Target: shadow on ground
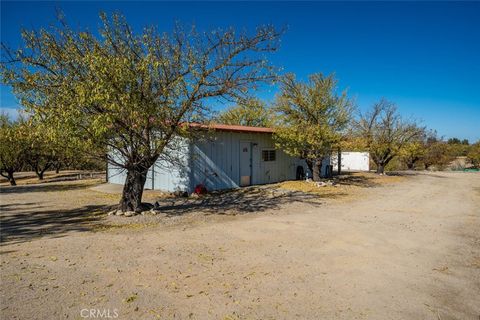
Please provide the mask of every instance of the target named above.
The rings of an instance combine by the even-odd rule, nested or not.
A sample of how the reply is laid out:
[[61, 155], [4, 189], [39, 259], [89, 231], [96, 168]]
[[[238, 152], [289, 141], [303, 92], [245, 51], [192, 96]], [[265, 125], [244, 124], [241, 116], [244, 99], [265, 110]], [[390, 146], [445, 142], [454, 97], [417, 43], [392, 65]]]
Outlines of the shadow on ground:
[[381, 185], [379, 183], [375, 181], [376, 177], [373, 176], [357, 175], [354, 173], [343, 173], [341, 174], [343, 175], [334, 177], [334, 180], [337, 184], [342, 185], [348, 186], [367, 187], [373, 187]]
[[[75, 171], [68, 171], [57, 173], [50, 171], [45, 172], [43, 180], [39, 180], [34, 172], [25, 172], [15, 173], [15, 180], [18, 185], [33, 184], [37, 184], [53, 182], [68, 181], [80, 180], [95, 179], [105, 179], [105, 172], [99, 171], [88, 171], [79, 170]], [[7, 185], [8, 180], [4, 177], [0, 175], [0, 183]]]
[[[340, 176], [335, 176], [333, 179], [337, 184], [349, 186], [366, 187], [374, 187], [382, 185], [381, 181], [382, 177], [388, 179], [388, 177], [410, 177], [419, 175], [424, 174], [424, 172], [410, 171], [391, 171], [382, 176], [373, 173], [365, 174], [360, 174], [352, 172], [345, 172]], [[443, 179], [447, 177], [430, 173], [429, 172], [428, 176], [434, 178], [439, 178]]]
[[20, 205], [0, 204], [0, 216], [1, 220], [0, 231], [0, 241], [2, 244], [9, 243], [15, 243], [33, 240], [33, 239], [44, 236], [59, 237], [70, 231], [87, 231], [91, 229], [94, 223], [100, 221], [105, 211], [111, 207], [102, 205], [90, 205], [79, 208], [69, 209], [63, 210], [59, 209], [53, 210], [39, 210], [38, 206], [34, 203], [27, 203]]
[[[0, 203], [1, 235], [0, 239], [1, 243], [12, 243], [28, 241], [44, 236], [53, 237], [63, 237], [67, 232], [76, 231], [90, 231], [103, 224], [106, 213], [114, 208], [111, 202], [104, 201], [94, 193], [84, 192], [90, 185], [83, 183], [76, 183], [65, 181], [61, 183], [49, 183], [17, 186], [13, 187], [2, 187], [0, 192], [5, 196], [14, 195], [17, 199], [16, 203]], [[346, 195], [341, 191], [334, 194], [315, 194], [281, 189], [273, 185], [263, 185], [210, 193], [198, 198], [170, 198], [158, 197], [159, 212], [165, 213], [167, 217], [176, 217], [192, 213], [201, 213], [205, 215], [232, 215], [252, 213], [259, 213], [269, 210], [276, 210], [287, 204], [298, 202], [309, 204], [313, 206], [320, 206], [326, 198], [337, 198]], [[346, 175], [342, 180], [341, 184], [374, 185], [370, 178]], [[88, 205], [73, 205], [68, 199], [81, 194]], [[67, 200], [56, 204], [55, 200], [45, 200], [48, 192], [48, 199], [62, 198]], [[89, 201], [89, 196], [96, 197], [94, 201]], [[44, 200], [38, 202], [32, 200], [38, 198]], [[126, 222], [131, 219], [121, 217]]]
[[[85, 189], [86, 185], [84, 183], [74, 184], [65, 184], [53, 183], [54, 181], [45, 182], [36, 184], [25, 185], [9, 186], [0, 186], [0, 194], [16, 194], [21, 193], [42, 192], [50, 192], [67, 191], [81, 189]], [[86, 184], [90, 181], [85, 181]]]
[[160, 206], [159, 211], [171, 216], [177, 216], [200, 211], [206, 214], [217, 214], [221, 215], [230, 214], [242, 214], [262, 211], [276, 209], [285, 204], [297, 202], [307, 203], [316, 206], [321, 205], [321, 197], [318, 195], [292, 191], [274, 189], [267, 187], [251, 187], [220, 192], [213, 192], [205, 196], [198, 198], [180, 198], [160, 199], [158, 202]]

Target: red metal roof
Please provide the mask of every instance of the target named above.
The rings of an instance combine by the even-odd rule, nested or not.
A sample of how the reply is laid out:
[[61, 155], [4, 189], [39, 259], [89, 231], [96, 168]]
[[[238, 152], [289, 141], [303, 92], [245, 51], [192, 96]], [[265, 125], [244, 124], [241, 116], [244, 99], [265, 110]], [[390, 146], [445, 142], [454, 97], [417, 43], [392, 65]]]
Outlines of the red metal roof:
[[262, 133], [272, 133], [275, 131], [271, 128], [263, 127], [256, 127], [236, 125], [216, 124], [209, 124], [189, 123], [190, 127], [196, 127], [205, 129], [209, 129], [221, 131], [239, 132]]

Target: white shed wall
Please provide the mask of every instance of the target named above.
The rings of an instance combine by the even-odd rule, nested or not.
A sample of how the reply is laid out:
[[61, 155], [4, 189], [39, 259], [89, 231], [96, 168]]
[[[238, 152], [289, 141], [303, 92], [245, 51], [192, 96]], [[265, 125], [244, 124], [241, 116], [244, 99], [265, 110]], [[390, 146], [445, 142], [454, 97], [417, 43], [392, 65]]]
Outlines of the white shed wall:
[[170, 154], [168, 158], [160, 158], [150, 170], [153, 177], [152, 185], [153, 189], [170, 192], [179, 191], [189, 191], [190, 187], [190, 176], [191, 172], [190, 167], [190, 145], [188, 140], [182, 138], [175, 142], [173, 147], [169, 148], [166, 153]]
[[217, 131], [207, 139], [193, 143], [191, 151], [191, 162], [192, 173], [191, 188], [193, 189], [197, 184], [204, 183], [209, 190], [216, 190], [240, 187], [240, 142], [249, 142], [251, 146], [252, 166], [252, 170], [251, 185], [263, 184], [295, 179], [297, 166], [304, 166], [305, 173], [307, 170], [306, 165], [304, 161], [289, 156], [280, 150], [276, 150], [276, 157], [275, 161], [262, 161], [261, 154], [263, 150], [267, 150], [274, 149], [274, 144], [270, 134], [258, 133], [247, 133], [227, 132]]
[[[164, 157], [157, 160], [156, 164], [149, 169], [145, 185], [145, 189], [153, 189], [171, 192], [179, 190], [189, 190], [189, 150], [190, 146], [188, 140], [178, 138], [178, 141], [174, 141], [173, 146], [168, 148], [168, 159]], [[115, 184], [124, 184], [125, 182], [127, 171], [112, 165], [108, 163], [108, 182]], [[120, 155], [116, 156], [116, 161], [120, 163], [125, 162]]]
[[[369, 171], [369, 164], [370, 160], [369, 156], [369, 152], [341, 152], [341, 170], [346, 172], [353, 171]], [[331, 163], [333, 166], [333, 170], [336, 171], [338, 170], [337, 153], [333, 153], [331, 159]]]
[[[125, 182], [127, 173], [126, 169], [120, 168], [109, 163], [108, 162], [107, 171], [107, 178], [109, 183], [117, 184], [121, 184], [122, 186]], [[152, 184], [152, 170], [151, 168], [147, 174], [147, 177], [144, 189], [152, 189], [154, 188]], [[124, 162], [124, 161], [121, 156], [116, 156], [116, 161], [120, 163]]]
[[[177, 144], [178, 147], [168, 151], [176, 159], [174, 163], [164, 160], [160, 160], [149, 170], [145, 188], [172, 192], [178, 190], [192, 192], [197, 184], [203, 183], [210, 190], [216, 190], [236, 188], [240, 186], [240, 166], [249, 164], [240, 163], [240, 144], [244, 142], [249, 143], [251, 151], [251, 185], [272, 183], [295, 179], [297, 167], [301, 165], [310, 178], [312, 176], [307, 167], [305, 161], [289, 156], [280, 150], [276, 150], [276, 161], [262, 161], [262, 150], [268, 150], [275, 149], [271, 134], [261, 133], [245, 133], [222, 131], [214, 131], [205, 139], [189, 142], [185, 140]], [[126, 171], [108, 165], [108, 179], [109, 183], [125, 184]], [[326, 165], [330, 163], [330, 159], [325, 159], [322, 168], [323, 176], [326, 170]]]

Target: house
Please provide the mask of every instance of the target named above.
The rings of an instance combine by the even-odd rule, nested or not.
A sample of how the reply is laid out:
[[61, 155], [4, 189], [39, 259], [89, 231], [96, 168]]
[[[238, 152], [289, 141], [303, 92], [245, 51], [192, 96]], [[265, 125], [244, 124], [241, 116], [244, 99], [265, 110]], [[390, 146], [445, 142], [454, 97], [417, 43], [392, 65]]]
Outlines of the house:
[[[272, 137], [273, 129], [269, 128], [216, 124], [209, 127], [209, 134], [205, 139], [183, 141], [178, 151], [180, 155], [174, 164], [160, 160], [149, 169], [145, 188], [171, 192], [178, 191], [192, 192], [197, 184], [204, 184], [208, 190], [217, 190], [237, 188], [244, 186], [265, 184], [298, 179], [311, 175], [304, 160], [290, 156], [282, 151], [275, 148]], [[110, 183], [123, 184], [126, 176], [126, 172], [109, 164], [107, 176]], [[325, 159], [322, 168], [322, 175], [326, 174], [330, 159]]]

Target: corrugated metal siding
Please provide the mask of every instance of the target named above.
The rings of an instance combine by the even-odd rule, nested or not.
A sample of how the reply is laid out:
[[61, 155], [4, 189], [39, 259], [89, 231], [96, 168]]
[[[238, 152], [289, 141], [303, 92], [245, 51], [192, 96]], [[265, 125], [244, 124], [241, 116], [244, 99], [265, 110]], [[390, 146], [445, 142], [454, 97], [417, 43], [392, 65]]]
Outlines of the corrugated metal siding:
[[[108, 183], [118, 184], [122, 184], [122, 186], [125, 182], [126, 176], [126, 171], [123, 169], [108, 163], [107, 172]], [[119, 163], [123, 163], [124, 161], [123, 157], [119, 154], [114, 153], [113, 150], [110, 154], [114, 157], [115, 161]]]
[[188, 190], [189, 179], [188, 175], [183, 168], [184, 167], [180, 168], [177, 164], [172, 164], [165, 161], [158, 161], [155, 166], [152, 167], [151, 170], [153, 178], [153, 185], [155, 190], [160, 190], [169, 192], [178, 191], [176, 190], [184, 191]]
[[[119, 184], [124, 185], [127, 173], [126, 169], [120, 168], [109, 163], [108, 166], [108, 182], [114, 184]], [[153, 189], [152, 178], [152, 174], [151, 170], [147, 173], [147, 177], [144, 189]], [[123, 161], [122, 157], [118, 156], [117, 155], [116, 160], [116, 161], [121, 163]]]
[[270, 134], [252, 133], [214, 132], [209, 139], [197, 142], [192, 144], [192, 173], [191, 188], [200, 183], [204, 183], [209, 190], [216, 190], [240, 187], [240, 142], [250, 142], [252, 153], [252, 184], [263, 184], [295, 179], [297, 166], [303, 166], [306, 172], [307, 169], [304, 161], [289, 156], [280, 150], [276, 150], [276, 160], [269, 162], [262, 161], [261, 156], [261, 151], [265, 149], [274, 149], [274, 143]]
[[109, 163], [108, 166], [108, 181], [109, 183], [118, 184], [124, 184], [126, 177], [126, 172], [122, 169], [115, 166]]
[[202, 183], [206, 185], [209, 190], [214, 190], [232, 188], [238, 187], [239, 181], [238, 177], [239, 171], [239, 159], [235, 155], [235, 148], [238, 148], [238, 143], [232, 138], [232, 133], [222, 132], [218, 132], [204, 140], [195, 142], [191, 146], [191, 175], [190, 188], [193, 189], [198, 184]]
[[[215, 131], [206, 138], [188, 143], [185, 139], [176, 150], [178, 160], [173, 165], [170, 161], [160, 160], [150, 169], [145, 188], [151, 188], [170, 192], [178, 190], [192, 192], [197, 184], [204, 183], [208, 190], [216, 190], [236, 188], [240, 186], [240, 142], [250, 142], [252, 155], [252, 171], [251, 184], [264, 184], [296, 179], [297, 166], [302, 166], [307, 173], [311, 176], [304, 160], [289, 156], [280, 150], [276, 150], [276, 161], [262, 161], [261, 154], [264, 149], [275, 149], [271, 134], [261, 133], [244, 133], [221, 131]], [[109, 182], [123, 184], [125, 180], [126, 172], [117, 169], [109, 165]], [[324, 175], [326, 165], [330, 163], [330, 159], [325, 159], [322, 171]]]
[[[185, 191], [189, 191], [190, 173], [189, 165], [188, 161], [189, 157], [189, 143], [184, 139], [180, 139], [173, 142], [174, 147], [169, 149], [169, 159], [174, 161], [173, 162], [162, 159], [157, 160], [156, 164], [149, 169], [145, 185], [145, 189], [153, 189], [171, 192], [179, 190]], [[110, 164], [108, 164], [108, 182], [115, 184], [124, 184], [127, 171]], [[118, 155], [115, 160], [120, 163], [125, 161]]]
[[174, 147], [171, 147], [168, 151], [169, 155], [169, 159], [159, 159], [151, 169], [152, 172], [154, 189], [171, 192], [178, 191], [190, 191], [190, 164], [189, 160], [190, 156], [190, 147], [189, 142], [185, 139], [181, 138], [173, 143]]

